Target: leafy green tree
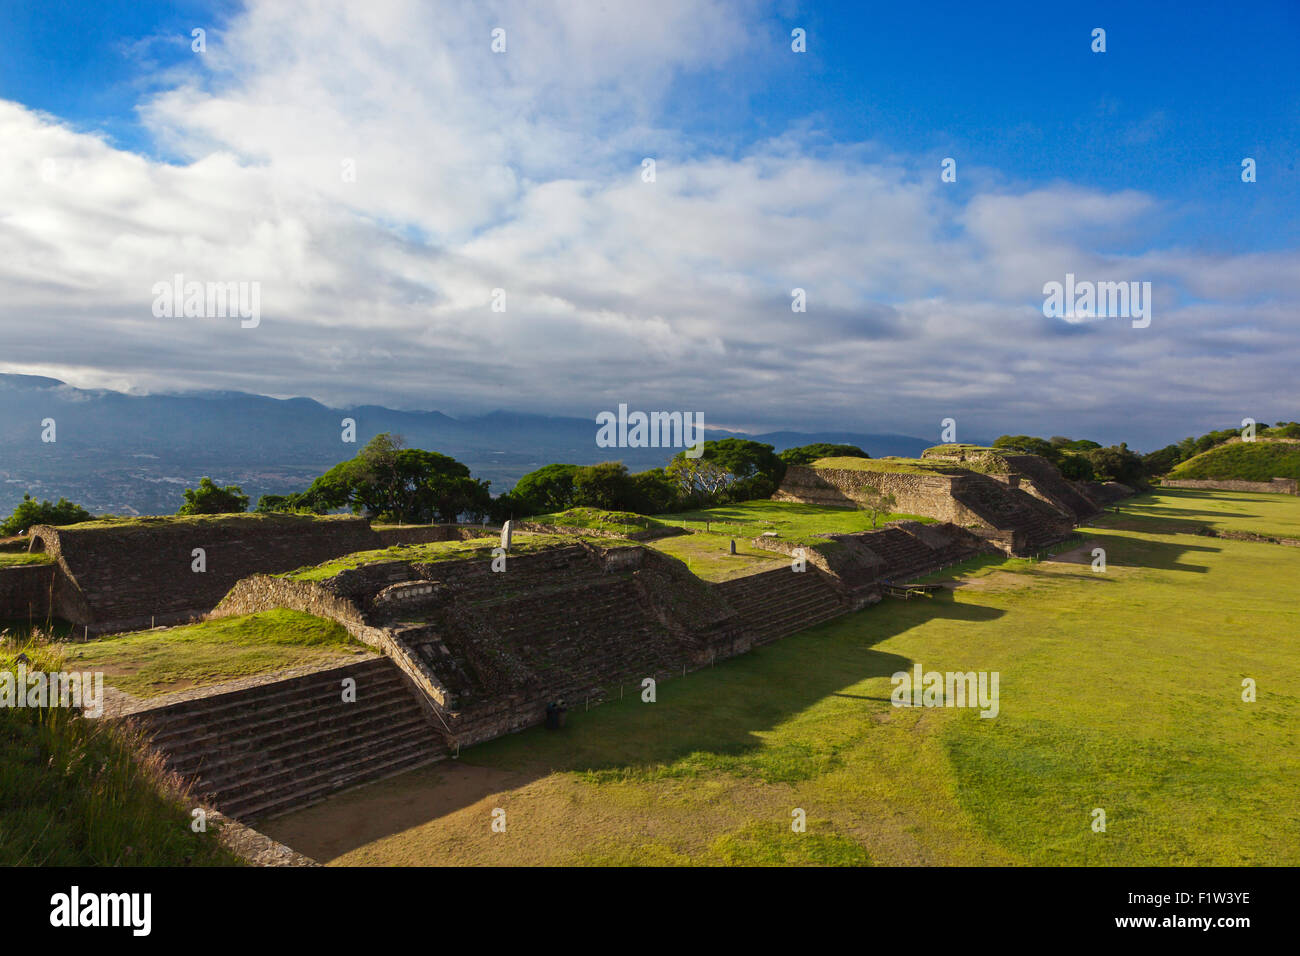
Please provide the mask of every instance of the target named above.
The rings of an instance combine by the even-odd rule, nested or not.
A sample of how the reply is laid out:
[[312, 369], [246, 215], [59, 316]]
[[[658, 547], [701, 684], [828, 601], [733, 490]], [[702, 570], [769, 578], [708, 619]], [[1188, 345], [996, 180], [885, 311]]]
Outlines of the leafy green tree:
[[31, 498], [30, 494], [24, 494], [24, 498], [15, 509], [11, 516], [0, 525], [0, 535], [7, 536], [23, 533], [33, 525], [42, 524], [59, 526], [72, 524], [91, 519], [92, 515], [84, 508], [62, 497], [54, 504], [47, 500], [38, 502]]
[[468, 468], [450, 456], [418, 449], [406, 449], [400, 436], [382, 433], [376, 436], [351, 459], [338, 464], [316, 479], [303, 495], [303, 503], [317, 511], [326, 511], [344, 507], [372, 518], [407, 523], [454, 522], [463, 516], [479, 521], [493, 508], [488, 482], [473, 479]]
[[1143, 486], [1145, 475], [1141, 458], [1129, 450], [1125, 442], [1119, 445], [1101, 448], [1088, 452], [1087, 456], [1093, 467], [1096, 480], [1103, 481], [1116, 481], [1132, 486]]
[[625, 465], [620, 462], [603, 462], [595, 465], [579, 467], [573, 477], [574, 506], [620, 511], [628, 509], [633, 490], [633, 482]]
[[552, 513], [565, 510], [575, 506], [574, 478], [580, 470], [580, 466], [568, 464], [550, 464], [524, 475], [509, 494], [517, 514], [522, 515]]
[[1062, 454], [1057, 464], [1060, 471], [1065, 478], [1078, 481], [1094, 481], [1094, 470], [1091, 462], [1085, 454], [1071, 452]]
[[705, 441], [699, 458], [688, 458], [684, 451], [674, 455], [665, 472], [678, 484], [684, 498], [698, 504], [709, 504], [727, 501], [739, 501], [770, 497], [776, 491], [788, 464], [775, 454], [772, 445], [743, 439], [728, 438], [715, 441]]
[[1056, 462], [1060, 455], [1058, 448], [1050, 441], [1026, 435], [1002, 435], [991, 444], [993, 448], [1011, 452], [1016, 452], [1041, 456], [1052, 462]]
[[276, 495], [270, 494], [260, 496], [255, 509], [256, 513], [312, 513], [317, 510], [308, 496], [304, 493], [300, 492], [287, 495]]
[[849, 444], [819, 443], [788, 448], [780, 453], [779, 458], [788, 465], [807, 465], [821, 458], [844, 457], [870, 458], [869, 454], [857, 446]]
[[670, 477], [664, 468], [657, 468], [631, 475], [631, 498], [628, 509], [640, 514], [655, 515], [677, 510], [681, 502], [677, 483]]
[[203, 477], [197, 489], [185, 489], [184, 494], [185, 502], [177, 511], [177, 515], [204, 515], [242, 513], [247, 511], [250, 497], [242, 493], [242, 489], [237, 485], [218, 486], [208, 477]]
[[1166, 474], [1183, 460], [1182, 451], [1179, 445], [1172, 444], [1160, 449], [1142, 456], [1144, 472], [1150, 476], [1157, 476]]

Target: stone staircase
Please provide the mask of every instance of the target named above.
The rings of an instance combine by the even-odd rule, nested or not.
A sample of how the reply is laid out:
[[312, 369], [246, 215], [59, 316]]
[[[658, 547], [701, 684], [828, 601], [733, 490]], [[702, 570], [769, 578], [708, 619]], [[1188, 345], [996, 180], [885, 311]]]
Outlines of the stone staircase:
[[738, 613], [747, 629], [755, 634], [755, 643], [767, 643], [843, 614], [848, 610], [835, 590], [815, 568], [798, 573], [784, 567], [720, 583], [714, 586]]
[[[225, 814], [246, 821], [300, 808], [338, 791], [440, 759], [447, 751], [442, 735], [434, 728], [406, 679], [389, 658], [379, 658], [314, 672], [307, 675], [137, 712], [129, 717], [151, 737], [152, 746], [163, 754], [168, 768], [195, 782], [195, 790]], [[345, 703], [341, 697], [344, 677], [356, 681], [355, 702]]]
[[[628, 576], [607, 574], [557, 593], [543, 593], [526, 597], [514, 596], [474, 605], [473, 614], [489, 632], [499, 668], [516, 676], [510, 691], [528, 693], [548, 689], [555, 696], [576, 697], [627, 681], [677, 672], [683, 652], [677, 640], [642, 608], [634, 585]], [[428, 657], [436, 672], [442, 662]], [[474, 688], [480, 698], [486, 688]]]
[[1025, 492], [1010, 488], [984, 475], [969, 475], [953, 492], [954, 499], [979, 516], [991, 528], [1002, 531], [1014, 531], [1023, 535], [1020, 551], [1024, 553], [1034, 553], [1069, 536], [1073, 523], [1055, 508]]
[[1075, 522], [1083, 521], [1098, 513], [1098, 506], [1066, 480], [1055, 466], [1041, 457], [1032, 455], [1007, 456], [1007, 461], [1022, 474], [1030, 479], [1038, 492]]
[[897, 528], [887, 528], [866, 537], [865, 544], [884, 561], [883, 579], [895, 583], [900, 582], [962, 559], [968, 555], [969, 550], [954, 546], [944, 550], [936, 550], [930, 547], [913, 535]]

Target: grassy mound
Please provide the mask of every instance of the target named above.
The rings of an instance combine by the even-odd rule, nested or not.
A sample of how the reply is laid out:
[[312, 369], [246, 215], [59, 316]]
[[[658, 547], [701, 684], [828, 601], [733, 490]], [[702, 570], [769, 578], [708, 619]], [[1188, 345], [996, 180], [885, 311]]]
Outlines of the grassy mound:
[[113, 636], [78, 645], [69, 651], [69, 665], [79, 670], [103, 671], [107, 683], [137, 697], [147, 697], [297, 666], [352, 660], [366, 646], [353, 639], [340, 624], [297, 611], [275, 610], [249, 615], [220, 618], [192, 625]]
[[650, 517], [630, 512], [610, 511], [588, 507], [577, 507], [562, 512], [540, 515], [526, 520], [540, 524], [565, 527], [578, 527], [627, 534], [658, 528], [665, 527], [665, 523]]
[[[69, 707], [34, 709], [0, 707], [0, 865], [83, 866], [124, 866], [237, 865], [240, 861], [218, 844], [215, 828], [199, 834], [191, 831], [191, 803], [172, 788], [157, 759], [125, 730], [102, 721], [86, 719]], [[18, 653], [27, 653], [29, 670], [56, 671], [65, 667], [59, 654], [46, 644], [28, 643], [22, 646], [0, 645], [0, 671], [16, 671]]]
[[[279, 576], [300, 581], [324, 581], [336, 576], [341, 572], [380, 562], [403, 561], [426, 564], [447, 561], [474, 559], [489, 560], [493, 557], [493, 550], [499, 547], [499, 538], [489, 537], [474, 539], [401, 545], [355, 553], [317, 565], [298, 569]], [[551, 535], [520, 532], [513, 535], [510, 552], [512, 556], [529, 553], [555, 546], [571, 545], [580, 540], [588, 540], [602, 547], [634, 544], [624, 539], [577, 535]]]
[[1257, 440], [1253, 442], [1236, 442], [1218, 446], [1191, 458], [1175, 467], [1167, 477], [1176, 480], [1234, 480], [1267, 482], [1275, 477], [1300, 479], [1300, 443]]

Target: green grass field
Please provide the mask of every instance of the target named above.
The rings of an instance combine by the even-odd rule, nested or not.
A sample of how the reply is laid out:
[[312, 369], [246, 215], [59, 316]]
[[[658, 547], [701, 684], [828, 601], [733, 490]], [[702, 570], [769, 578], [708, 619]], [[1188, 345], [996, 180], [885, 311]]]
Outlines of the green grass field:
[[1197, 489], [1157, 488], [1152, 493], [1119, 503], [1119, 515], [1105, 519], [1112, 525], [1132, 524], [1132, 527], [1194, 534], [1201, 527], [1224, 531], [1242, 531], [1278, 537], [1300, 537], [1300, 497], [1280, 494], [1215, 491]]
[[[888, 601], [660, 686], [653, 705], [634, 696], [571, 716], [563, 732], [529, 731], [466, 750], [460, 759], [353, 792], [268, 825], [271, 834], [338, 864], [793, 864], [1300, 865], [1300, 616], [1294, 603], [1300, 548], [1170, 533], [1170, 508], [1238, 518], [1236, 495], [1197, 495], [1194, 502], [1164, 492], [1129, 502], [1083, 536], [1106, 550], [1108, 570], [1062, 561], [983, 562], [956, 575], [958, 586], [930, 600]], [[1000, 674], [1000, 714], [984, 720], [973, 709], [893, 707], [890, 675], [920, 664], [928, 671], [988, 671]], [[1251, 526], [1263, 531], [1299, 519], [1295, 498], [1250, 503]], [[351, 812], [368, 822], [343, 844], [313, 845], [313, 824]], [[490, 833], [490, 814], [497, 806], [508, 811], [508, 833]], [[807, 813], [807, 833], [790, 831], [795, 808]], [[1246, 677], [1258, 682], [1258, 701], [1241, 700]], [[1093, 832], [1094, 809], [1105, 810], [1106, 831]], [[391, 811], [377, 815], [366, 801], [382, 799]], [[458, 791], [449, 782], [456, 773], [471, 780]]]
[[275, 610], [256, 614], [221, 618], [190, 625], [111, 636], [68, 647], [68, 665], [78, 670], [103, 671], [105, 683], [142, 698], [297, 666], [355, 659], [357, 652], [373, 653], [365, 646], [353, 639], [341, 625], [297, 611]]

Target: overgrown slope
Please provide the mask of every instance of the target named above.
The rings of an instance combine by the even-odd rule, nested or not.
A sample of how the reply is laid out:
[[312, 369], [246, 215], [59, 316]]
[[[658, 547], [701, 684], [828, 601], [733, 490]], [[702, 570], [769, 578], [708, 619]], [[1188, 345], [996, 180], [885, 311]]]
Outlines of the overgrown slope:
[[1225, 480], [1268, 481], [1275, 477], [1300, 479], [1300, 443], [1258, 440], [1251, 442], [1235, 442], [1218, 446], [1191, 458], [1175, 467], [1167, 477], [1177, 480]]
[[[90, 720], [68, 707], [22, 708], [0, 706], [0, 865], [87, 866], [122, 866], [237, 865], [240, 861], [219, 845], [215, 826], [200, 834], [191, 830], [191, 806], [166, 786], [166, 778], [156, 759], [123, 730], [100, 720]], [[47, 645], [29, 644], [22, 648], [0, 644], [0, 672], [16, 672], [19, 652], [27, 653], [27, 670], [58, 671], [62, 665], [60, 656]]]

